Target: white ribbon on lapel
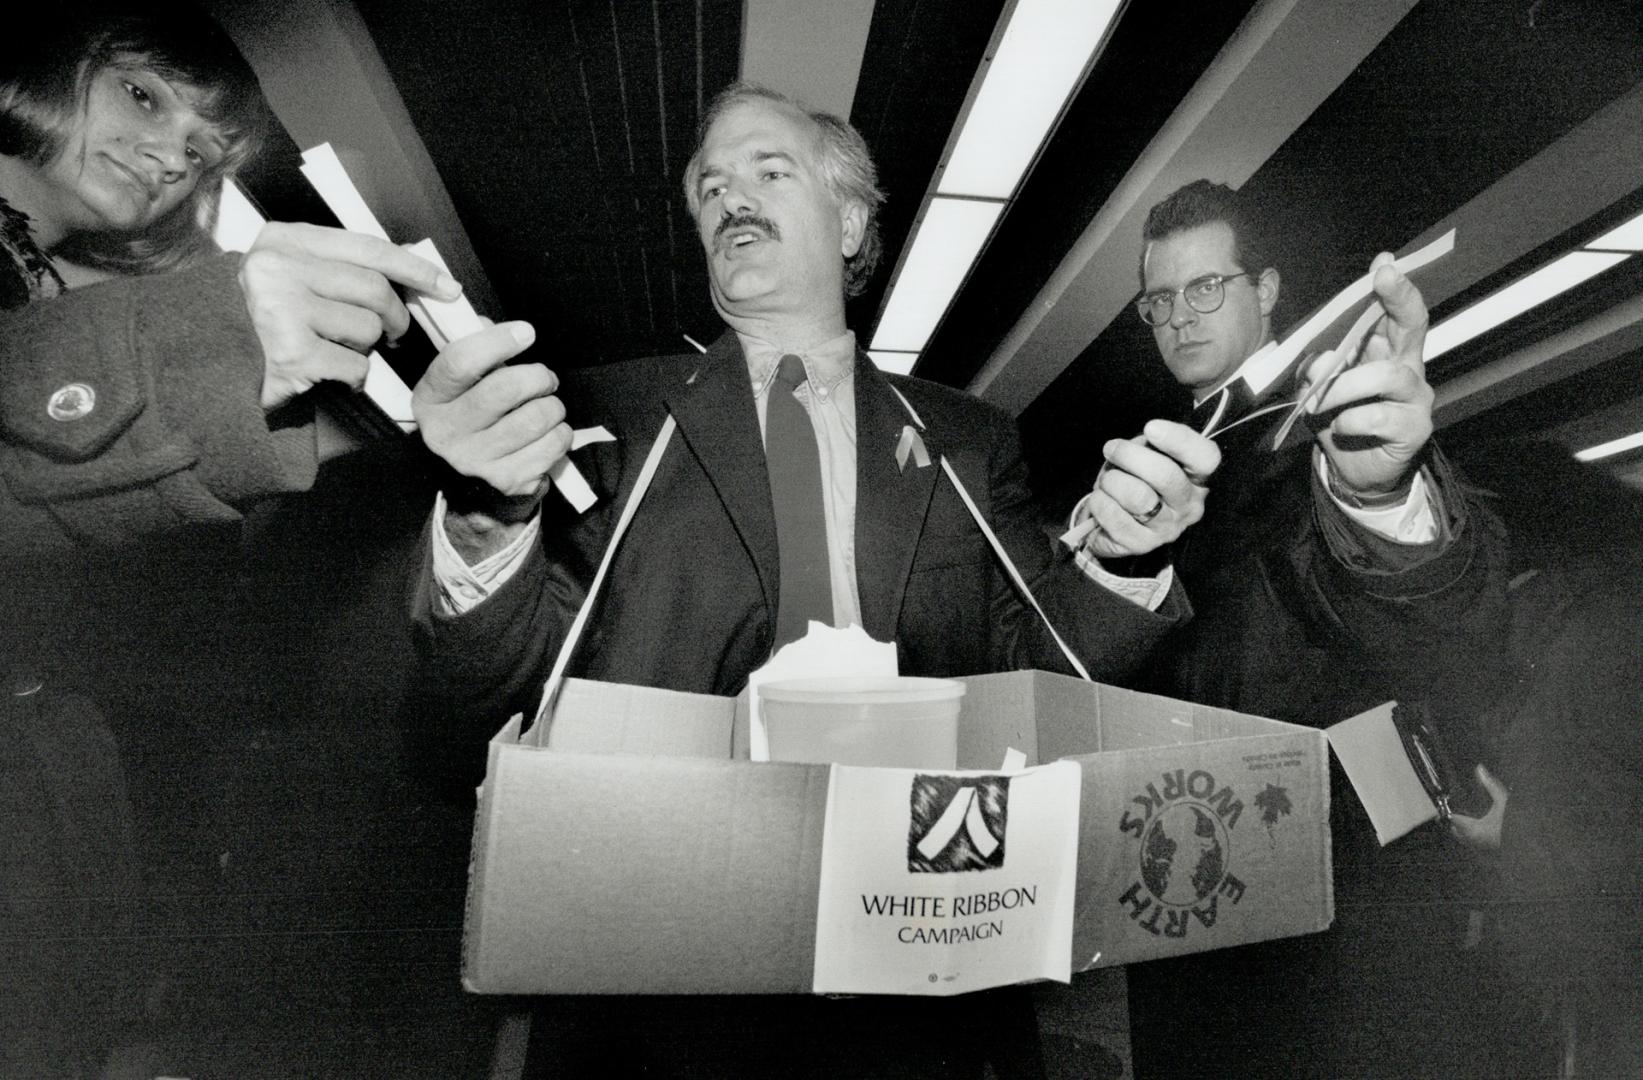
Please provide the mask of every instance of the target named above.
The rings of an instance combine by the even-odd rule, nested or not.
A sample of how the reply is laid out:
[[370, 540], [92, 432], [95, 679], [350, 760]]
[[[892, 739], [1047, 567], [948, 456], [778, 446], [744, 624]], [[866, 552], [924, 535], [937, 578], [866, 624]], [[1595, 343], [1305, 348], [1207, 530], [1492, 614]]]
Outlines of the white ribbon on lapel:
[[[1093, 681], [1085, 666], [1064, 640], [1038, 602], [1009, 555], [995, 534], [945, 455], [939, 460], [942, 468], [1012, 582], [1034, 610], [1073, 669], [1086, 681]], [[926, 426], [904, 394], [892, 384], [890, 388], [914, 422], [921, 430]], [[922, 441], [909, 425], [904, 428], [900, 445], [911, 446], [908, 436], [911, 433], [920, 450], [924, 450]], [[898, 446], [898, 456], [904, 470], [906, 461]], [[928, 462], [927, 450], [921, 467]]]
[[903, 427], [895, 452], [899, 470], [905, 472], [910, 454], [919, 468], [928, 467], [932, 462], [920, 435], [911, 424]]

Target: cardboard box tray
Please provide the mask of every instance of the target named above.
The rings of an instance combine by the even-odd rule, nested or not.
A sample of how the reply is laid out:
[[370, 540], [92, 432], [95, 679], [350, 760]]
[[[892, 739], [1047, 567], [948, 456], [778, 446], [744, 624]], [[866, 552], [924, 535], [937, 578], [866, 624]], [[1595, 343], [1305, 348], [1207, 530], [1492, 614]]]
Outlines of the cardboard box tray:
[[[464, 984], [486, 993], [807, 993], [812, 989], [817, 899], [829, 766], [747, 762], [745, 712], [731, 699], [569, 679], [546, 739], [512, 721], [493, 739], [478, 805], [464, 945]], [[1322, 930], [1332, 922], [1328, 758], [1324, 734], [1317, 730], [1042, 672], [1016, 672], [967, 678], [958, 759], [963, 768], [997, 770], [1007, 748], [1021, 749], [1030, 764], [1070, 757], [1083, 770], [1072, 967], [1076, 971]]]

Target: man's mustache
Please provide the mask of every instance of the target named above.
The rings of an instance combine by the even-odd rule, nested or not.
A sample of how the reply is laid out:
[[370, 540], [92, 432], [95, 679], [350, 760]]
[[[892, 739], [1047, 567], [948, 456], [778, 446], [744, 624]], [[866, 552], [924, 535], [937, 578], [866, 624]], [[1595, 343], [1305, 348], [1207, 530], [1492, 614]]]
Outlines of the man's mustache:
[[762, 233], [766, 238], [779, 242], [781, 238], [778, 226], [767, 218], [750, 214], [724, 218], [714, 233], [715, 249], [723, 248], [722, 239], [725, 234], [733, 230], [743, 228], [752, 228]]

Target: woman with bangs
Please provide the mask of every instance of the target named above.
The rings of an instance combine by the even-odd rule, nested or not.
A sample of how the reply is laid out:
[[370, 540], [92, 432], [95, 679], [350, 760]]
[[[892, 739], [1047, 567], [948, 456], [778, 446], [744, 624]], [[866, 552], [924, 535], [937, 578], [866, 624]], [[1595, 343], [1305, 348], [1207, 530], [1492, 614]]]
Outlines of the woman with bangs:
[[[122, 5], [99, 0], [57, 0], [27, 32], [0, 34], [0, 1080], [190, 1074], [156, 1046], [186, 1035], [168, 979], [176, 920], [142, 886], [136, 823], [120, 750], [147, 762], [137, 804], [190, 830], [202, 823], [209, 738], [243, 720], [243, 703], [267, 687], [235, 681], [246, 641], [275, 645], [239, 602], [250, 547], [240, 527], [252, 506], [312, 487], [320, 459], [309, 389], [325, 380], [361, 387], [372, 347], [405, 333], [410, 318], [393, 285], [451, 301], [461, 288], [436, 266], [384, 240], [307, 224], [269, 222], [245, 255], [216, 252], [211, 236], [223, 180], [250, 161], [273, 122], [253, 72], [227, 35], [205, 15], [174, 0]], [[151, 884], [182, 895], [199, 853], [162, 851], [170, 836], [144, 846], [167, 866]]]
[[[253, 505], [312, 488], [320, 459], [309, 389], [325, 380], [361, 388], [371, 347], [404, 334], [410, 319], [393, 285], [450, 301], [461, 289], [441, 268], [382, 239], [315, 225], [268, 222], [246, 254], [216, 252], [211, 236], [223, 181], [251, 160], [274, 123], [252, 69], [215, 21], [178, 1], [56, 0], [27, 33], [0, 33], [0, 1077], [148, 1077], [192, 1072], [155, 1049], [188, 1021], [165, 981], [172, 958], [158, 951], [177, 916], [161, 906], [148, 913], [122, 751], [149, 762], [155, 786], [137, 793], [146, 812], [196, 828], [210, 792], [196, 763], [210, 751], [200, 734], [233, 728], [249, 695], [267, 688], [236, 682], [248, 640], [279, 647], [241, 603], [250, 548], [240, 526]], [[198, 852], [164, 853], [153, 843], [163, 891], [185, 893], [173, 873], [192, 873]]]
[[[167, 439], [137, 419], [185, 375], [122, 341], [115, 328], [187, 314], [135, 298], [98, 333], [95, 320], [76, 320], [81, 333], [34, 336], [27, 325], [7, 315], [37, 302], [56, 307], [67, 289], [118, 290], [108, 278], [163, 274], [169, 278], [215, 251], [211, 238], [222, 181], [253, 157], [269, 116], [254, 74], [224, 32], [197, 12], [157, 7], [141, 13], [55, 4], [46, 30], [8, 34], [0, 45], [0, 315], [6, 353], [0, 364], [0, 489], [18, 500], [1, 508], [7, 597], [0, 604], [0, 1077], [153, 1076], [179, 1063], [165, 1061], [150, 1003], [165, 984], [162, 964], [146, 954], [136, 933], [142, 900], [136, 826], [114, 730], [91, 696], [106, 689], [93, 676], [81, 627], [113, 619], [95, 600], [132, 587], [133, 575], [122, 569], [106, 574], [112, 586], [82, 590], [76, 581], [93, 558], [84, 547], [123, 543], [159, 532], [152, 523], [188, 516], [152, 507], [189, 505], [175, 466], [150, 467]], [[237, 384], [246, 381], [217, 355], [201, 359]], [[57, 561], [64, 535], [75, 537], [66, 560]], [[151, 505], [147, 512], [124, 512], [133, 500]], [[73, 511], [55, 506], [61, 496], [80, 503]]]
[[266, 130], [268, 112], [253, 72], [217, 25], [184, 9], [159, 9], [141, 14], [105, 14], [86, 9], [61, 20], [45, 35], [16, 35], [0, 49], [15, 55], [0, 58], [0, 212], [5, 218], [5, 246], [13, 265], [0, 293], [0, 305], [9, 308], [114, 274], [144, 274], [176, 268], [213, 249], [211, 237], [222, 181], [253, 157]]

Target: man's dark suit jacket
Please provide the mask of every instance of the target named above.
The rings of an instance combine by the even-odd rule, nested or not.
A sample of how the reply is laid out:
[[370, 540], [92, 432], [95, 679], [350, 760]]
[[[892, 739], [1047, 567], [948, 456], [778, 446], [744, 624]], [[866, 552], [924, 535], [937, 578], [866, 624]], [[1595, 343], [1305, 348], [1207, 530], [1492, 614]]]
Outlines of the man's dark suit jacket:
[[[679, 427], [621, 545], [568, 672], [585, 678], [723, 695], [736, 694], [772, 651], [779, 579], [776, 534], [756, 405], [738, 339], [726, 333], [707, 354], [651, 358], [567, 377], [562, 396], [576, 426], [606, 425], [618, 441], [588, 446], [573, 456], [601, 500], [588, 514], [574, 518], [555, 494], [545, 503], [541, 542], [512, 581], [459, 618], [434, 615], [428, 556], [413, 601], [425, 663], [416, 707], [434, 710], [425, 732], [470, 792], [482, 769], [486, 742], [511, 712], [531, 710], [665, 416], [671, 412]], [[862, 623], [873, 639], [895, 642], [904, 675], [949, 676], [1022, 668], [1068, 671], [1067, 663], [1031, 608], [1019, 597], [938, 461], [945, 454], [1061, 634], [1097, 679], [1118, 679], [1189, 612], [1177, 590], [1153, 613], [1092, 582], [1050, 538], [1030, 501], [1014, 421], [998, 409], [947, 387], [881, 373], [858, 352], [855, 375], [857, 486], [855, 557]], [[555, 998], [536, 1016], [531, 1051], [532, 1074], [792, 1077], [977, 1076], [985, 1059], [1000, 1077], [1041, 1075], [1030, 998], [1007, 988], [950, 999]], [[896, 449], [911, 418], [892, 386], [917, 410], [931, 464], [898, 463]]]
[[[732, 696], [769, 656], [775, 626], [778, 574], [776, 535], [758, 419], [747, 367], [734, 334], [725, 334], [706, 355], [656, 357], [568, 377], [562, 396], [576, 425], [604, 424], [617, 438], [573, 455], [601, 499], [584, 517], [572, 518], [557, 495], [548, 497], [540, 545], [513, 579], [482, 605], [459, 618], [433, 615], [427, 566], [415, 600], [430, 694], [476, 724], [473, 756], [482, 761], [484, 741], [510, 712], [532, 706], [666, 413], [674, 415], [678, 430], [624, 540], [569, 672], [580, 677]], [[855, 380], [857, 456], [856, 565], [863, 627], [874, 639], [895, 642], [904, 675], [949, 676], [1025, 668], [1067, 671], [1069, 667], [1036, 615], [1015, 591], [937, 460], [946, 455], [1063, 637], [1097, 679], [1116, 680], [1139, 663], [1151, 646], [1189, 613], [1178, 589], [1153, 613], [1090, 580], [1048, 537], [1031, 503], [1014, 423], [1003, 411], [945, 386], [882, 373], [858, 353]], [[931, 465], [898, 464], [896, 448], [910, 417], [891, 385], [904, 394], [922, 420]]]

